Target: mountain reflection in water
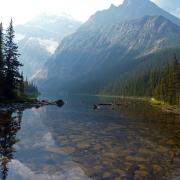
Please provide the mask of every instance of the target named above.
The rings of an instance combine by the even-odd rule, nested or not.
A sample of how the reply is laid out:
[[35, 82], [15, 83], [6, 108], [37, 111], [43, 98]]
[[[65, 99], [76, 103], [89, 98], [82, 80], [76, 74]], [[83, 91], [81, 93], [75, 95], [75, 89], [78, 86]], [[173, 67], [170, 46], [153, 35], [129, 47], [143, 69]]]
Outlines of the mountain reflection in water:
[[[122, 101], [112, 98], [102, 98], [86, 96], [81, 97], [67, 97], [65, 101], [67, 103], [61, 108], [50, 106], [44, 107], [37, 109], [26, 110], [22, 112], [7, 113], [0, 116], [0, 127], [1, 131], [0, 136], [1, 170], [1, 179], [5, 180], [67, 180], [76, 179], [85, 180], [91, 179], [104, 180], [125, 179], [130, 180], [134, 179], [141, 180], [158, 180], [162, 179], [169, 180], [180, 179], [180, 117], [174, 114], [165, 113], [143, 102], [129, 101]], [[116, 103], [117, 100], [120, 105], [112, 107], [110, 106], [102, 107], [97, 110], [93, 110], [93, 104], [104, 103]]]

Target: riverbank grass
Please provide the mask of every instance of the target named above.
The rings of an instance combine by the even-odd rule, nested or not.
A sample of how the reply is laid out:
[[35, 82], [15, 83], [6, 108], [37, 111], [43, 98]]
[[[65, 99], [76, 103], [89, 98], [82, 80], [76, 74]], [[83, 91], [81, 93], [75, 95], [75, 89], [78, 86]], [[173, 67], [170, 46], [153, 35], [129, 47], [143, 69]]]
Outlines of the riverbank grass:
[[171, 106], [169, 104], [163, 101], [158, 100], [153, 97], [150, 99], [150, 103], [153, 105], [158, 106]]
[[157, 99], [153, 97], [151, 98], [147, 97], [143, 97], [129, 96], [118, 96], [108, 95], [104, 95], [100, 94], [102, 95], [98, 95], [96, 96], [103, 97], [111, 97], [115, 98], [124, 99], [131, 101], [141, 101], [146, 102], [152, 106], [157, 107], [155, 108], [160, 108], [162, 111], [167, 112], [178, 114], [180, 114], [180, 106], [176, 105], [171, 105], [168, 103], [163, 101], [157, 100]]

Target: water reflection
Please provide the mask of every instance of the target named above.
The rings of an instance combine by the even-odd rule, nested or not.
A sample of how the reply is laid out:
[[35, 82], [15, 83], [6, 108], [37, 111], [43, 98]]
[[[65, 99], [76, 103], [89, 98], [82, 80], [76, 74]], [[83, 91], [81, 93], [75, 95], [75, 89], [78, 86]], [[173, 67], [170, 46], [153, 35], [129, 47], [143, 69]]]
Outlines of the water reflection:
[[59, 147], [59, 148], [53, 151], [64, 152], [83, 169], [86, 174], [93, 179], [128, 179], [156, 180], [163, 179], [178, 179], [180, 176], [180, 124], [179, 117], [173, 114], [165, 113], [143, 102], [120, 101], [121, 106], [109, 107], [102, 107], [96, 111], [92, 110], [92, 105], [104, 102], [112, 102], [114, 99], [93, 99], [91, 96], [90, 103], [85, 97], [83, 100], [83, 104], [76, 102], [71, 103], [60, 113], [56, 113], [56, 110], [50, 108], [46, 109], [46, 117], [50, 117], [51, 121], [47, 118], [43, 119], [45, 125], [52, 128], [51, 133]]
[[13, 158], [13, 154], [15, 151], [14, 147], [13, 147], [18, 141], [17, 137], [16, 136], [17, 133], [20, 128], [22, 116], [22, 112], [20, 111], [19, 111], [15, 113], [11, 112], [0, 114], [0, 159], [0, 176], [2, 180], [5, 180], [8, 174], [8, 165]]
[[[173, 114], [164, 113], [157, 109], [152, 107], [145, 103], [125, 101], [119, 102], [119, 106], [112, 107], [106, 106], [94, 111], [93, 104], [112, 102], [114, 103], [115, 99], [99, 99], [96, 97], [78, 97], [72, 98], [67, 97], [65, 106], [61, 108], [52, 106], [35, 109], [27, 110], [23, 112], [23, 117], [21, 112], [2, 115], [0, 123], [1, 129], [0, 138], [2, 162], [1, 165], [1, 179], [12, 180], [61, 180], [78, 179], [83, 180], [92, 178], [96, 180], [126, 180], [175, 180], [180, 178], [180, 118]], [[6, 175], [9, 167], [8, 176]]]

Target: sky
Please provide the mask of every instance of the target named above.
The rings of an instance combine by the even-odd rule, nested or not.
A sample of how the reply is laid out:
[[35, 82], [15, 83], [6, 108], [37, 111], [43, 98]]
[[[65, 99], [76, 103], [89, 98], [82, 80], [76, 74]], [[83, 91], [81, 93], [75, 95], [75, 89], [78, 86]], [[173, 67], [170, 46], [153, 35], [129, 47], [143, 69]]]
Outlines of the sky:
[[[55, 14], [60, 15], [61, 13], [65, 13], [70, 15], [76, 19], [83, 22], [87, 20], [94, 13], [99, 10], [106, 9], [112, 4], [117, 5], [121, 4], [124, 0], [0, 0], [0, 21], [1, 21], [6, 25], [7, 25], [11, 17], [14, 19], [15, 24], [22, 24], [43, 13], [50, 14]], [[151, 0], [154, 2], [158, 4], [159, 6], [180, 17], [180, 0]]]

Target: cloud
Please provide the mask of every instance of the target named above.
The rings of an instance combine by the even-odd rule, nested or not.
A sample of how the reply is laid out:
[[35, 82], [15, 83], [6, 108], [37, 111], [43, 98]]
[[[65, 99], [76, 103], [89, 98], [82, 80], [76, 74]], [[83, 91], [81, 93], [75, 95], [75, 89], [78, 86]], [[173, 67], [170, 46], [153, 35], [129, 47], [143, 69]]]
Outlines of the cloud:
[[[35, 16], [36, 16], [45, 12], [49, 14], [60, 14], [64, 12], [71, 15], [78, 20], [82, 21], [86, 21], [89, 17], [91, 15], [95, 13], [96, 11], [108, 8], [111, 4], [119, 5], [124, 1], [122, 0], [0, 0], [0, 21], [2, 21], [6, 23], [7, 24], [12, 16], [16, 24], [20, 24], [25, 22], [31, 19]], [[178, 7], [180, 7], [180, 0], [151, 0], [161, 7], [175, 15], [179, 16], [179, 11]]]
[[71, 15], [75, 18], [79, 20], [83, 21], [87, 20], [89, 16], [93, 14], [98, 10], [104, 9], [109, 7], [112, 3], [117, 5], [122, 3], [123, 0], [75, 0], [77, 1], [71, 0], [0, 0], [0, 18], [3, 22], [7, 22], [12, 17], [14, 18], [16, 23], [23, 23], [33, 18], [33, 17], [45, 12], [51, 14], [59, 14], [63, 12], [64, 12]]

